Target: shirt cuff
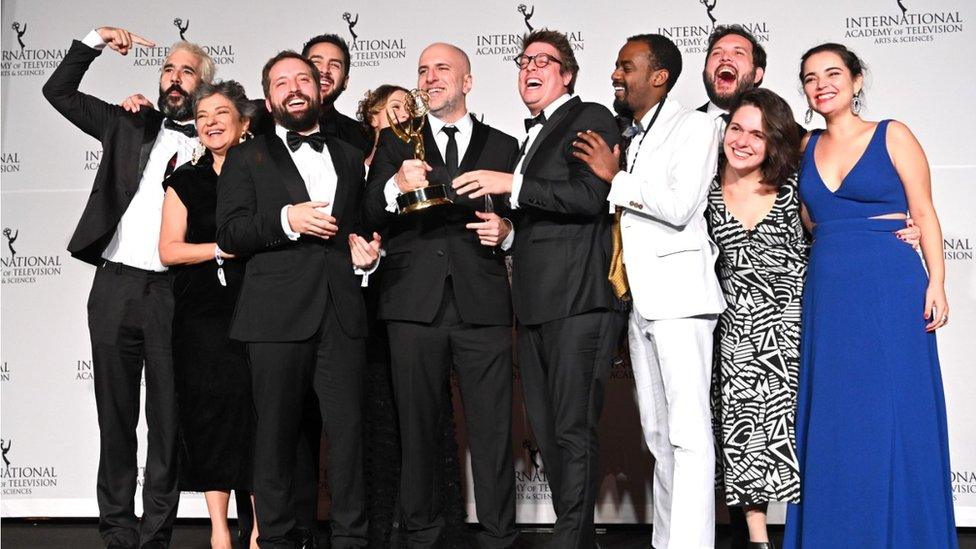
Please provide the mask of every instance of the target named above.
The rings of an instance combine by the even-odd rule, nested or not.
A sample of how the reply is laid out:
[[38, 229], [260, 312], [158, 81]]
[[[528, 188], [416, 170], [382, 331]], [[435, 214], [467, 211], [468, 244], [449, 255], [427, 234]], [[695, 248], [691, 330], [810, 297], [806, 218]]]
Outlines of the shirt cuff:
[[396, 199], [400, 193], [393, 176], [388, 180], [384, 188], [384, 195], [387, 202], [386, 211], [393, 213], [397, 213], [399, 209]]
[[289, 223], [288, 218], [288, 210], [292, 205], [286, 205], [281, 209], [280, 216], [280, 221], [283, 231], [289, 240], [294, 241], [298, 240], [301, 234], [292, 230]]
[[512, 187], [509, 200], [512, 209], [518, 209], [518, 199], [523, 181], [523, 174], [512, 174]]
[[354, 266], [353, 270], [355, 275], [363, 276], [362, 277], [361, 287], [368, 287], [369, 276], [377, 270], [382, 258], [386, 255], [385, 250], [381, 248], [379, 251], [379, 256], [374, 264], [367, 269], [364, 269]]
[[97, 50], [101, 50], [105, 48], [107, 44], [102, 39], [97, 30], [94, 29], [86, 35], [82, 41], [83, 44]]
[[504, 221], [508, 222], [509, 226], [512, 227], [511, 231], [500, 245], [500, 248], [504, 251], [508, 251], [512, 246], [514, 242], [514, 235], [515, 231], [514, 227], [509, 219], [503, 218]]

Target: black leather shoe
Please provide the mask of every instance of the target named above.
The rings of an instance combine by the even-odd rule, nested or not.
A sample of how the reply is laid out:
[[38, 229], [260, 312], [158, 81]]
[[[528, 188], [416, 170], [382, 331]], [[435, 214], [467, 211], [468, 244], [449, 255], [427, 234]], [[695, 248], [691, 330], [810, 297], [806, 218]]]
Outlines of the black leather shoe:
[[765, 542], [754, 542], [750, 541], [748, 544], [748, 549], [775, 549], [774, 545], [771, 541]]

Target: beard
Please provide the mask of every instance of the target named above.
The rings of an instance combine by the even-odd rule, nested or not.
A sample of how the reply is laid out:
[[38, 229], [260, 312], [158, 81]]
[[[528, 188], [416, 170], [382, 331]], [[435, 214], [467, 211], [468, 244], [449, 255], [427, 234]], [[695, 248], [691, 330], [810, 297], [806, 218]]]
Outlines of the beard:
[[756, 72], [754, 70], [748, 73], [743, 74], [732, 93], [726, 96], [719, 95], [715, 89], [715, 79], [714, 75], [703, 72], [703, 77], [707, 94], [711, 102], [721, 109], [728, 110], [744, 92], [755, 87], [754, 81]]
[[334, 81], [332, 81], [331, 88], [328, 94], [322, 94], [320, 103], [324, 107], [332, 107], [337, 100], [345, 90], [344, 86], [339, 85]]
[[[189, 94], [177, 84], [173, 84], [168, 88], [164, 90], [161, 87], [157, 105], [160, 111], [166, 117], [176, 121], [185, 121], [190, 120], [193, 116], [193, 110]], [[181, 96], [174, 102], [168, 95], [174, 91], [178, 92]]]
[[633, 118], [634, 112], [631, 108], [625, 101], [621, 99], [615, 98], [613, 102], [613, 110], [619, 117], [631, 119]]
[[[283, 127], [288, 130], [299, 132], [307, 131], [313, 128], [319, 121], [321, 106], [321, 102], [318, 97], [314, 98], [305, 95], [300, 92], [296, 92], [291, 94], [284, 99], [281, 104], [272, 103], [272, 114], [275, 121]], [[302, 113], [290, 113], [285, 106], [289, 100], [296, 97], [303, 99], [308, 103], [308, 108]]]

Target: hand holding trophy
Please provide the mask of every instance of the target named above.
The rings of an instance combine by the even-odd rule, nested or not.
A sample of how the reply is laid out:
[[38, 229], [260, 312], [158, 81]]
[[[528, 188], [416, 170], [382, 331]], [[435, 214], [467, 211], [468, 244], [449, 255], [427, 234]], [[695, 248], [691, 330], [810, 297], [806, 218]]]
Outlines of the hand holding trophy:
[[[390, 128], [397, 137], [406, 144], [413, 144], [414, 152], [414, 159], [424, 161], [425, 157], [424, 137], [423, 130], [429, 110], [428, 102], [429, 98], [427, 93], [417, 88], [409, 92], [405, 107], [408, 115], [402, 123], [395, 114], [388, 107], [386, 115], [390, 124]], [[448, 197], [446, 186], [441, 184], [433, 184], [402, 193], [396, 198], [400, 213], [405, 214], [435, 206], [453, 203]]]

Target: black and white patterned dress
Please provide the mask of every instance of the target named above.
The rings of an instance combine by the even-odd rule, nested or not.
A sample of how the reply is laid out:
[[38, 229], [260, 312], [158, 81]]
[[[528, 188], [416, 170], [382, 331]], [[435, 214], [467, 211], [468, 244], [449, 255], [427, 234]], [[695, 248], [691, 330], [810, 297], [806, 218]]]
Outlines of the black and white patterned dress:
[[748, 230], [726, 209], [718, 177], [710, 188], [706, 215], [711, 236], [720, 249], [717, 271], [728, 307], [719, 318], [715, 338], [712, 392], [713, 424], [717, 439], [717, 486], [724, 486], [727, 505], [733, 506], [760, 505], [771, 501], [799, 502], [800, 488], [794, 433], [801, 319], [801, 301], [808, 245], [801, 222], [796, 177], [781, 185], [771, 211], [752, 230]]

